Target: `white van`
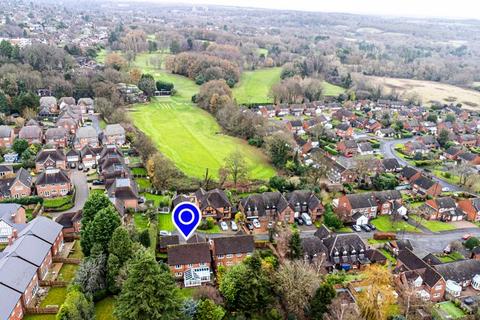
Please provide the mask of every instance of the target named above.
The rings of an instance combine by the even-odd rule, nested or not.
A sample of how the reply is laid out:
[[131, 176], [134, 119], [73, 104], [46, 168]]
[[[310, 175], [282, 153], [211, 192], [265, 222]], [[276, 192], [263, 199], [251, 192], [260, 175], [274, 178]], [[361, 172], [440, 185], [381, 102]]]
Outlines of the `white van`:
[[302, 213], [301, 217], [305, 224], [305, 225], [309, 226], [313, 224], [312, 223], [310, 216], [306, 213]]

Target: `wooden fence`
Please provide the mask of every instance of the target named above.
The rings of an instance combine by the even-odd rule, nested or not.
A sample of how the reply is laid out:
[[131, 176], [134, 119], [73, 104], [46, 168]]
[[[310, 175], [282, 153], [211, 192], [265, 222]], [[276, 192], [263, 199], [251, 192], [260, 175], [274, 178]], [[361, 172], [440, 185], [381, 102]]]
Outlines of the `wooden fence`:
[[81, 263], [81, 259], [75, 258], [69, 258], [57, 256], [53, 257], [53, 262], [56, 263], [74, 264], [75, 264], [77, 265]]
[[70, 282], [65, 281], [55, 280], [41, 280], [40, 282], [40, 286], [43, 287], [67, 287], [69, 283]]
[[59, 310], [59, 307], [57, 306], [48, 306], [46, 307], [27, 307], [26, 309], [26, 313], [29, 314], [57, 314]]

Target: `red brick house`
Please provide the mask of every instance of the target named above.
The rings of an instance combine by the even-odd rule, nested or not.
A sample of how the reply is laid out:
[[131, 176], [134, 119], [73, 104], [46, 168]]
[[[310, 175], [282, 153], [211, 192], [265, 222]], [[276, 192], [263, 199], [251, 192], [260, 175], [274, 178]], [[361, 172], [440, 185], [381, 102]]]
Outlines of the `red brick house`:
[[72, 185], [69, 177], [66, 171], [64, 171], [61, 169], [53, 168], [49, 168], [42, 172], [37, 178], [35, 182], [37, 194], [38, 195], [43, 198], [52, 198], [56, 197], [65, 196], [72, 190]]
[[480, 221], [480, 198], [472, 198], [474, 199], [469, 199], [459, 200], [458, 203], [458, 208], [460, 208], [465, 214], [468, 221]]
[[313, 222], [320, 218], [324, 211], [324, 208], [320, 200], [315, 194], [316, 193], [306, 190], [297, 190], [286, 194], [286, 199], [290, 207], [294, 211], [294, 215], [300, 217], [304, 213], [308, 214]]
[[464, 135], [459, 135], [457, 138], [457, 142], [458, 142], [462, 145], [467, 147], [471, 147], [476, 146], [477, 142], [477, 138], [476, 135], [470, 134], [462, 134]]
[[32, 195], [31, 194], [33, 184], [31, 175], [24, 168], [20, 168], [17, 172], [14, 177], [7, 176], [0, 179], [0, 200], [8, 198], [20, 198]]
[[347, 123], [344, 123], [340, 124], [336, 127], [335, 128], [336, 135], [341, 138], [351, 138], [353, 135], [353, 128]]
[[410, 249], [405, 249], [400, 251], [397, 257], [397, 264], [395, 270], [395, 284], [403, 289], [414, 289], [421, 298], [435, 302], [443, 300], [446, 288], [446, 282], [442, 276], [433, 268], [423, 260], [418, 257]]
[[352, 156], [357, 154], [358, 152], [358, 145], [356, 141], [354, 140], [341, 140], [341, 141], [337, 143], [337, 150], [342, 154], [346, 156]]
[[466, 164], [474, 166], [479, 165], [480, 165], [480, 155], [474, 153], [468, 152], [463, 152], [465, 153], [460, 153], [457, 158], [460, 162]]
[[126, 210], [130, 209], [135, 210], [138, 208], [138, 191], [137, 186], [134, 180], [129, 178], [117, 178], [111, 185], [107, 191], [109, 197], [121, 214]]
[[64, 239], [62, 231], [62, 226], [54, 221], [46, 217], [42, 216], [38, 216], [27, 224], [27, 226], [19, 232], [19, 238], [25, 235], [32, 235], [50, 244], [50, 248], [52, 257], [55, 257], [59, 252], [63, 250], [64, 243]]
[[435, 197], [439, 196], [442, 192], [442, 187], [440, 183], [436, 182], [431, 179], [424, 176], [425, 175], [420, 175], [418, 178], [414, 179], [409, 183], [412, 187], [412, 191], [417, 194], [423, 196], [430, 196]]
[[2, 298], [2, 305], [0, 308], [0, 318], [8, 320], [22, 320], [24, 317], [24, 311], [22, 303], [22, 295], [17, 291], [7, 286], [0, 284], [0, 295]]
[[35, 144], [33, 143], [41, 144], [43, 141], [43, 132], [41, 127], [37, 125], [32, 125], [30, 126], [25, 126], [20, 129], [19, 133], [18, 138], [21, 139], [27, 140], [29, 144]]
[[0, 127], [0, 147], [10, 148], [13, 144], [14, 138], [15, 140], [15, 135], [14, 131], [11, 127], [3, 125], [1, 126]]
[[261, 194], [253, 194], [240, 200], [239, 209], [244, 215], [246, 219], [250, 220], [257, 219], [260, 221], [281, 221], [289, 223], [293, 223], [295, 218], [294, 211], [290, 206], [285, 197], [279, 192], [266, 192]]
[[0, 243], [8, 243], [9, 237], [14, 235], [18, 231], [19, 225], [20, 227], [26, 223], [26, 215], [25, 208], [19, 204], [11, 203], [0, 203]]
[[66, 170], [66, 157], [64, 154], [62, 149], [44, 149], [39, 152], [36, 157], [35, 162], [35, 168], [36, 172], [42, 171], [48, 168], [56, 168]]
[[212, 242], [212, 250], [213, 260], [216, 267], [223, 266], [229, 267], [240, 263], [247, 257], [253, 254], [255, 248], [254, 241], [254, 237], [251, 235], [239, 235], [237, 236], [233, 236], [214, 238]]
[[442, 198], [430, 199], [425, 202], [424, 211], [428, 214], [427, 218], [430, 220], [455, 221], [463, 220], [463, 211], [457, 208], [456, 202], [453, 198], [449, 197], [440, 197]]
[[188, 287], [201, 285], [201, 284], [210, 282], [211, 278], [211, 263], [212, 259], [209, 244], [205, 242], [201, 242], [197, 243], [190, 243], [167, 246], [167, 263], [172, 273], [177, 280], [183, 280], [185, 286]]
[[62, 127], [57, 127], [59, 128], [50, 128], [46, 130], [45, 135], [45, 144], [51, 146], [55, 148], [63, 148], [67, 147], [68, 141], [68, 134], [66, 129]]
[[234, 218], [233, 214], [235, 213], [232, 205], [230, 201], [224, 191], [220, 189], [215, 189], [207, 191], [201, 188], [195, 192], [195, 201], [202, 213], [202, 218], [212, 217], [218, 220], [228, 219], [232, 219]]

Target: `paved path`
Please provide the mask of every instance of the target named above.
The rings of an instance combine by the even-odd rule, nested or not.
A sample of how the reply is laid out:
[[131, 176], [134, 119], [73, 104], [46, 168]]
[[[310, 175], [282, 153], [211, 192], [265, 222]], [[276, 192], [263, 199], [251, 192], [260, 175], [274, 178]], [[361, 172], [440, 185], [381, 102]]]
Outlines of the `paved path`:
[[74, 185], [76, 190], [75, 201], [75, 205], [71, 209], [61, 212], [50, 213], [53, 217], [57, 217], [63, 214], [78, 211], [82, 209], [87, 199], [89, 194], [89, 190], [87, 181], [87, 177], [85, 173], [74, 168], [71, 172], [71, 180]]
[[397, 159], [399, 163], [403, 166], [409, 166], [414, 167], [418, 170], [423, 172], [423, 173], [439, 183], [442, 187], [442, 188], [446, 187], [451, 191], [462, 191], [469, 192], [463, 188], [456, 185], [450, 183], [427, 172], [422, 168], [413, 166], [406, 161], [398, 155], [394, 149], [396, 144], [403, 144], [414, 139], [415, 138], [407, 138], [409, 139], [404, 139], [388, 140], [384, 139], [380, 141], [380, 149], [385, 158], [393, 158]]

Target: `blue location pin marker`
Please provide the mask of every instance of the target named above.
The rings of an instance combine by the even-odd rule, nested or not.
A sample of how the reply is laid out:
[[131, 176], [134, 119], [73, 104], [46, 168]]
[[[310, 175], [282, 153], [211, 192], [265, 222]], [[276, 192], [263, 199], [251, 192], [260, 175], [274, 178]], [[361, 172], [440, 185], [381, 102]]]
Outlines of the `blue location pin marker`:
[[173, 210], [172, 217], [172, 221], [175, 226], [181, 235], [184, 237], [185, 241], [189, 239], [200, 224], [201, 222], [201, 213], [198, 207], [194, 203], [188, 202], [182, 202], [177, 204]]

